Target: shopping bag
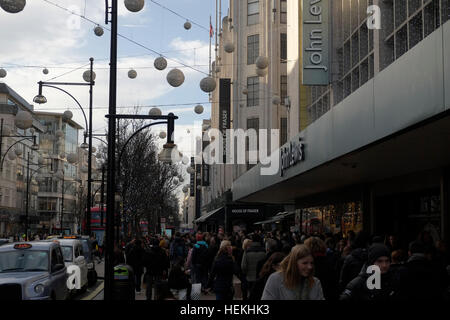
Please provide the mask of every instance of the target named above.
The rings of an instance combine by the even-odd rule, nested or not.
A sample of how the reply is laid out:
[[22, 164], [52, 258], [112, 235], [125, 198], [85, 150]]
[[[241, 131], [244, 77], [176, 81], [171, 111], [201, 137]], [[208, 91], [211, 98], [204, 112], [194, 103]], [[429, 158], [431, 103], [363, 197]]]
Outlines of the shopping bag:
[[192, 300], [200, 300], [201, 296], [201, 283], [194, 283], [196, 284], [192, 284], [191, 299]]

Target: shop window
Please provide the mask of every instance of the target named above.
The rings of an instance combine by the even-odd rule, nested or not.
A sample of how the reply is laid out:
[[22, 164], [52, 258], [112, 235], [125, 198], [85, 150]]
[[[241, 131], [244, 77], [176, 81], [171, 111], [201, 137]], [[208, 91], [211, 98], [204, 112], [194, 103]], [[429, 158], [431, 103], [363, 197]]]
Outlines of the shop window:
[[407, 27], [405, 24], [405, 26], [400, 29], [400, 30], [396, 32], [395, 40], [396, 42], [396, 46], [395, 51], [396, 59], [399, 59], [403, 54], [407, 52], [408, 48]]
[[250, 65], [254, 64], [256, 60], [259, 55], [259, 34], [254, 35], [248, 36], [247, 41], [247, 64]]

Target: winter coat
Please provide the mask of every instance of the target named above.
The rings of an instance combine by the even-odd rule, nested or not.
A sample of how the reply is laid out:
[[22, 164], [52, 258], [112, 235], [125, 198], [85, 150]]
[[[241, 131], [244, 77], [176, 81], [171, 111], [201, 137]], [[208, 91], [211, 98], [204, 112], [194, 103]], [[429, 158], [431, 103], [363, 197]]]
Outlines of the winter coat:
[[188, 252], [184, 241], [182, 238], [177, 237], [174, 240], [171, 244], [170, 249], [170, 260], [173, 261], [183, 261], [186, 257]]
[[[261, 300], [300, 300], [300, 294], [301, 288], [300, 286], [294, 290], [287, 288], [284, 283], [284, 278], [282, 272], [276, 272], [270, 275], [265, 286]], [[309, 293], [307, 297], [308, 300], [324, 300], [322, 288], [320, 280], [314, 277], [314, 283], [311, 289], [309, 289]]]
[[191, 262], [193, 266], [201, 270], [207, 270], [208, 266], [207, 264], [208, 262], [208, 246], [206, 242], [202, 241], [198, 241], [194, 246], [192, 253]]
[[367, 250], [365, 249], [357, 248], [352, 251], [344, 260], [340, 273], [339, 284], [340, 291], [344, 290], [348, 283], [359, 275], [363, 266], [364, 266], [367, 261]]
[[353, 300], [354, 301], [394, 301], [400, 299], [400, 284], [398, 274], [394, 271], [390, 270], [386, 273], [381, 275], [381, 282], [380, 289], [369, 289], [366, 282], [371, 274], [366, 274], [367, 267], [364, 266], [362, 271], [356, 278], [349, 282], [340, 297], [340, 300], [347, 301]]
[[337, 280], [335, 277], [334, 268], [332, 263], [326, 255], [320, 256], [314, 256], [314, 265], [315, 275], [321, 282], [325, 299], [328, 300], [337, 300], [338, 298]]
[[255, 242], [250, 244], [249, 248], [244, 252], [242, 261], [241, 265], [242, 273], [246, 275], [247, 281], [252, 282], [256, 281], [258, 277], [256, 272], [257, 268], [258, 262], [262, 260], [266, 257], [266, 253], [264, 248], [258, 243]]
[[413, 254], [401, 270], [400, 278], [401, 282], [401, 297], [408, 300], [442, 300], [449, 282], [447, 273], [445, 269], [434, 264], [426, 258], [424, 254]]
[[137, 273], [141, 271], [143, 267], [143, 264], [144, 250], [141, 246], [133, 245], [129, 250], [127, 254], [126, 255], [126, 260], [127, 264], [131, 266], [133, 269], [135, 273]]
[[149, 250], [145, 250], [144, 263], [147, 273], [153, 276], [162, 276], [165, 271], [166, 273], [170, 265], [169, 258], [167, 255], [165, 250], [158, 246], [154, 246]]
[[209, 288], [214, 282], [214, 291], [221, 293], [228, 293], [232, 291], [233, 283], [233, 276], [238, 273], [238, 268], [232, 257], [227, 254], [221, 254], [217, 256], [213, 263], [209, 280]]
[[179, 265], [174, 265], [169, 273], [168, 282], [170, 288], [173, 289], [179, 290], [188, 288], [190, 284], [189, 280], [182, 267]]

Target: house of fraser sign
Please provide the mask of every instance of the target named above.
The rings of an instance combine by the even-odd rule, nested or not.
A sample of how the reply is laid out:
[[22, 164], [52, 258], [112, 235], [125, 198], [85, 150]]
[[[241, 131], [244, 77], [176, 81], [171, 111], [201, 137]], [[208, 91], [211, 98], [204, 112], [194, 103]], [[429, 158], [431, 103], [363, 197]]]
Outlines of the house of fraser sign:
[[302, 85], [329, 85], [329, 0], [302, 0], [303, 47], [303, 62]]

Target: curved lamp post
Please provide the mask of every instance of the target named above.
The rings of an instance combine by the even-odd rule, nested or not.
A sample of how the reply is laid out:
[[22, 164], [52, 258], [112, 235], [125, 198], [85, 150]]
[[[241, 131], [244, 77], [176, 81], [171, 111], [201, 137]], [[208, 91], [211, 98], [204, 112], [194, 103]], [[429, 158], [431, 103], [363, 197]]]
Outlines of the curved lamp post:
[[[87, 79], [84, 74], [83, 76], [86, 82], [82, 83], [47, 82], [39, 81], [39, 91], [37, 96], [32, 100], [36, 103], [43, 104], [47, 102], [46, 97], [42, 95], [42, 87], [48, 87], [56, 89], [65, 93], [73, 99], [81, 110], [83, 114], [88, 132], [84, 134], [84, 141], [81, 146], [81, 148], [88, 149], [88, 183], [87, 200], [88, 206], [87, 210], [86, 233], [90, 236], [90, 226], [91, 210], [90, 205], [91, 201], [92, 163], [92, 121], [93, 99], [93, 87], [95, 84], [95, 74], [93, 71], [93, 62], [94, 60], [91, 56], [90, 61], [90, 73], [87, 75]], [[58, 85], [63, 86], [89, 86], [89, 123], [84, 110], [84, 109], [75, 97], [65, 90], [58, 87]], [[89, 140], [87, 145], [86, 141], [87, 136]]]

